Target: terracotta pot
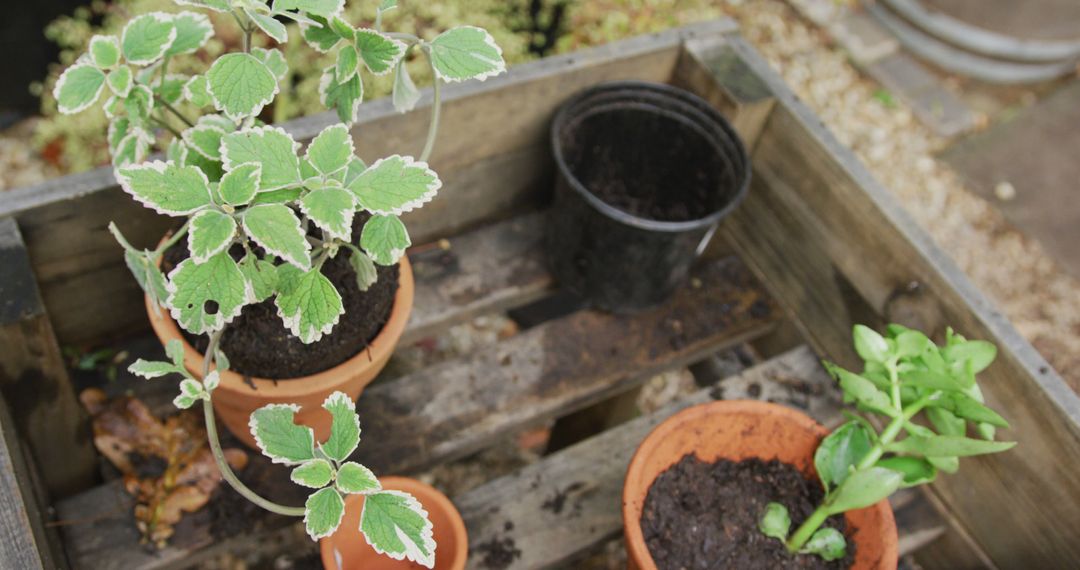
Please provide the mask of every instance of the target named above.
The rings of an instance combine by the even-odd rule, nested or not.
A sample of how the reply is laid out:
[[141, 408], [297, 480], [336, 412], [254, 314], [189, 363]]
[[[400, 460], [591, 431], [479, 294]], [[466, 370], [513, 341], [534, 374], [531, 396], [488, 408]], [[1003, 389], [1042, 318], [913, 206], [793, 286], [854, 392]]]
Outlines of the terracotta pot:
[[[454, 504], [442, 493], [430, 486], [414, 479], [399, 477], [380, 478], [383, 488], [406, 492], [416, 497], [428, 513], [433, 526], [433, 536], [436, 543], [435, 570], [464, 570], [468, 551], [468, 539], [464, 523]], [[374, 551], [359, 531], [360, 521], [364, 500], [363, 495], [350, 495], [346, 502], [346, 511], [340, 528], [336, 533], [320, 541], [320, 548], [323, 565], [327, 570], [402, 570], [425, 569], [421, 565], [404, 560], [399, 561]]]
[[[366, 349], [335, 367], [303, 378], [283, 380], [273, 380], [254, 377], [247, 381], [238, 373], [228, 371], [222, 375], [220, 384], [214, 393], [213, 402], [217, 415], [232, 433], [251, 448], [258, 449], [249, 429], [249, 416], [254, 410], [271, 403], [294, 403], [301, 406], [301, 410], [296, 416], [299, 423], [314, 428], [317, 441], [324, 441], [329, 435], [331, 416], [320, 406], [331, 393], [341, 390], [355, 400], [386, 365], [406, 326], [413, 306], [414, 288], [413, 274], [407, 257], [402, 257], [399, 266], [399, 285], [389, 317], [384, 327]], [[152, 327], [163, 345], [172, 339], [178, 339], [183, 343], [185, 354], [185, 367], [197, 377], [201, 375], [204, 357], [184, 339], [176, 322], [163, 310], [156, 314], [151, 300], [147, 296], [146, 305]]]
[[[812, 457], [820, 440], [828, 434], [828, 430], [804, 414], [780, 405], [755, 401], [718, 401], [689, 408], [673, 416], [655, 428], [639, 447], [631, 460], [623, 490], [623, 515], [629, 567], [641, 570], [657, 570], [645, 542], [640, 523], [646, 495], [656, 477], [688, 454], [693, 453], [702, 461], [711, 462], [723, 458], [735, 461], [756, 457], [766, 460], [776, 459], [794, 466], [813, 479], [818, 479]], [[898, 537], [893, 515], [887, 499], [875, 505], [845, 514], [849, 535], [856, 544], [855, 570], [896, 570], [898, 557]]]

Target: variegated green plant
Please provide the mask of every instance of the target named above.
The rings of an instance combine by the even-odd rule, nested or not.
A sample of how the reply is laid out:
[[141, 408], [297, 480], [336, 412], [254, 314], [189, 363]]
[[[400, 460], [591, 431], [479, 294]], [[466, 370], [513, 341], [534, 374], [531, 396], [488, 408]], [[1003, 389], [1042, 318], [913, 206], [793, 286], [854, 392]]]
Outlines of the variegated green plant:
[[[432, 200], [442, 183], [427, 164], [438, 130], [442, 83], [487, 78], [506, 70], [501, 51], [487, 31], [469, 25], [451, 29], [430, 40], [407, 34], [381, 31], [381, 14], [396, 7], [396, 0], [381, 0], [372, 28], [357, 28], [342, 18], [343, 0], [177, 0], [178, 4], [231, 15], [244, 35], [243, 50], [219, 55], [203, 74], [188, 76], [169, 73], [170, 60], [195, 55], [215, 32], [209, 18], [201, 12], [151, 13], [133, 17], [119, 36], [94, 36], [87, 52], [62, 74], [53, 92], [62, 113], [77, 113], [103, 101], [110, 124], [107, 136], [119, 185], [139, 202], [161, 214], [185, 219], [180, 228], [153, 250], [134, 248], [113, 224], [109, 227], [123, 247], [126, 262], [147, 295], [189, 333], [210, 335], [201, 380], [184, 369], [180, 343], [165, 347], [171, 362], [136, 361], [131, 371], [147, 378], [179, 373], [183, 378], [175, 404], [183, 409], [203, 401], [210, 444], [225, 479], [245, 497], [274, 512], [304, 517], [309, 534], [316, 539], [333, 533], [340, 523], [346, 493], [366, 494], [360, 530], [376, 550], [431, 566], [435, 558], [430, 524], [418, 502], [405, 494], [382, 490], [370, 471], [347, 460], [359, 441], [359, 423], [349, 397], [334, 393], [323, 406], [334, 415], [332, 436], [317, 446], [311, 429], [293, 423], [294, 406], [274, 405], [257, 410], [251, 417], [251, 430], [263, 452], [276, 462], [294, 466], [293, 481], [316, 490], [303, 508], [278, 505], [255, 494], [233, 475], [221, 452], [210, 399], [228, 363], [219, 346], [223, 330], [247, 305], [272, 298], [285, 327], [305, 344], [329, 334], [344, 312], [340, 293], [320, 269], [329, 258], [347, 254], [362, 291], [376, 281], [376, 265], [395, 265], [411, 242], [400, 216]], [[421, 97], [402, 62], [413, 49], [426, 56], [435, 78], [430, 129], [419, 159], [395, 154], [368, 165], [355, 156], [350, 129], [363, 99], [362, 71], [378, 75], [394, 74], [393, 104], [401, 113], [413, 109]], [[262, 124], [258, 115], [273, 102], [288, 68], [280, 50], [252, 47], [252, 35], [261, 31], [278, 43], [288, 40], [283, 20], [299, 21], [305, 41], [318, 52], [336, 52], [336, 64], [321, 71], [320, 96], [341, 122], [326, 127], [304, 148], [286, 130]], [[157, 269], [162, 253], [186, 236], [190, 256], [165, 276]], [[370, 214], [357, 237], [352, 230], [356, 212]], [[202, 110], [198, 117], [184, 115], [177, 104]], [[229, 252], [234, 246], [244, 248], [238, 262]], [[147, 160], [155, 149], [164, 152], [164, 159]]]

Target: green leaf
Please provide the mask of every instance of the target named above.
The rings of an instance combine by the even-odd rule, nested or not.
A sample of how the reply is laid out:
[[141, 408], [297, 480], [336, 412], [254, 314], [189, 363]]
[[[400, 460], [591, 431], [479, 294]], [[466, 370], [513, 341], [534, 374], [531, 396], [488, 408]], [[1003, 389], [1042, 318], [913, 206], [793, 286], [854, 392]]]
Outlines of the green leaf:
[[286, 27], [283, 23], [275, 19], [272, 15], [261, 13], [252, 9], [245, 8], [244, 13], [266, 34], [277, 42], [283, 44], [288, 41], [288, 35]]
[[171, 316], [188, 332], [196, 334], [219, 330], [239, 314], [243, 306], [253, 301], [253, 294], [245, 277], [226, 250], [200, 264], [189, 258], [180, 263], [169, 275], [167, 304], [171, 309]]
[[346, 124], [353, 124], [357, 119], [358, 110], [363, 98], [363, 84], [358, 74], [353, 76], [346, 83], [339, 83], [336, 78], [335, 66], [331, 66], [324, 70], [319, 86], [320, 102], [329, 109], [335, 109], [339, 118]]
[[182, 134], [182, 138], [189, 147], [205, 157], [215, 161], [219, 161], [222, 159], [220, 150], [222, 138], [226, 135], [227, 132], [216, 126], [209, 124], [200, 124], [185, 130]]
[[395, 491], [382, 491], [366, 496], [362, 513], [360, 530], [376, 552], [388, 555], [396, 560], [407, 559], [430, 568], [434, 566], [435, 543], [432, 534], [432, 525], [428, 518], [427, 513], [416, 499], [407, 493]]
[[336, 81], [340, 83], [345, 82], [352, 78], [358, 72], [359, 60], [359, 56], [354, 46], [346, 45], [338, 53], [335, 68], [335, 75]]
[[839, 486], [848, 476], [850, 472], [869, 452], [873, 445], [871, 434], [862, 424], [856, 421], [850, 421], [837, 428], [820, 443], [815, 453], [814, 460], [817, 471], [827, 492], [834, 486]]
[[170, 105], [174, 105], [180, 102], [183, 95], [183, 89], [188, 77], [181, 75], [170, 74], [162, 81], [156, 82], [153, 88], [154, 92], [163, 100]]
[[1005, 451], [1015, 446], [1015, 442], [1005, 442], [978, 440], [960, 436], [940, 435], [941, 436], [926, 437], [910, 436], [900, 441], [889, 444], [886, 448], [889, 452], [910, 454], [931, 457], [961, 457], [995, 453]]
[[304, 521], [307, 532], [314, 541], [333, 534], [341, 523], [345, 507], [344, 500], [334, 488], [327, 487], [312, 494], [305, 503], [305, 514]]
[[327, 18], [334, 15], [340, 14], [344, 6], [345, 0], [274, 0], [272, 6], [272, 11], [277, 12], [291, 10], [295, 10]]
[[927, 416], [938, 432], [944, 435], [963, 436], [966, 432], [966, 425], [963, 419], [958, 418], [947, 409], [936, 407], [928, 407], [926, 410]]
[[391, 72], [404, 55], [407, 47], [405, 43], [391, 38], [372, 29], [357, 29], [355, 33], [355, 44], [360, 57], [371, 72], [378, 76]]
[[160, 12], [153, 12], [136, 17], [128, 22], [123, 31], [121, 43], [124, 56], [129, 63], [137, 65], [148, 65], [163, 57], [177, 37], [177, 30], [173, 23], [171, 15]]
[[236, 224], [232, 217], [222, 212], [215, 210], [202, 210], [191, 218], [188, 239], [188, 245], [191, 257], [196, 263], [204, 263], [211, 257], [226, 250], [236, 233]]
[[896, 414], [896, 410], [892, 408], [890, 398], [875, 386], [871, 381], [832, 364], [827, 364], [826, 368], [839, 382], [842, 390], [864, 406], [892, 417]]
[[338, 124], [325, 128], [310, 144], [305, 155], [317, 171], [324, 175], [330, 175], [346, 167], [354, 153], [353, 141], [347, 125]]
[[826, 561], [838, 560], [842, 558], [846, 555], [846, 541], [842, 533], [835, 529], [826, 527], [818, 529], [798, 552], [803, 553], [816, 554]]
[[452, 82], [475, 78], [481, 80], [500, 74], [506, 70], [501, 48], [496, 44], [493, 37], [484, 29], [471, 26], [462, 26], [445, 31], [432, 41], [430, 51], [432, 64], [438, 77], [445, 81]]
[[148, 155], [150, 148], [150, 143], [145, 132], [138, 129], [121, 140], [113, 151], [113, 158], [112, 163], [115, 169], [126, 167], [140, 162]]
[[346, 169], [341, 179], [341, 183], [346, 187], [350, 186], [367, 168], [366, 164], [360, 159], [354, 156], [352, 156]]
[[172, 22], [176, 30], [176, 38], [167, 50], [165, 55], [172, 56], [190, 54], [203, 47], [213, 34], [214, 29], [207, 15], [190, 12], [182, 12], [172, 16]]
[[310, 245], [306, 238], [300, 222], [292, 209], [282, 204], [268, 204], [249, 207], [243, 215], [243, 226], [245, 231], [254, 241], [268, 252], [305, 271], [311, 268]]
[[288, 65], [281, 50], [275, 49], [253, 48], [251, 54], [261, 61], [274, 75], [280, 81], [288, 74]]
[[765, 511], [759, 522], [759, 528], [764, 535], [783, 541], [786, 541], [790, 528], [790, 517], [788, 511], [784, 505], [775, 502], [771, 502], [766, 505]]
[[182, 92], [185, 99], [189, 101], [197, 107], [206, 107], [214, 102], [208, 91], [208, 83], [205, 75], [197, 75], [189, 79], [185, 84]]
[[290, 465], [296, 465], [315, 459], [314, 436], [312, 428], [295, 424], [294, 418], [300, 407], [294, 404], [269, 404], [254, 411], [250, 416], [249, 427], [252, 435], [261, 451], [275, 463]]
[[220, 371], [228, 369], [228, 362], [221, 351], [216, 349], [214, 362], [215, 366], [214, 370], [211, 370], [202, 383], [204, 389], [208, 394], [217, 388], [220, 384]]
[[228, 12], [232, 9], [228, 0], [174, 0], [174, 2], [180, 5], [184, 5], [205, 8], [218, 12]]
[[986, 341], [975, 340], [973, 341], [966, 341], [946, 347], [942, 351], [944, 358], [950, 362], [959, 363], [966, 361], [971, 361], [972, 365], [971, 373], [976, 374], [986, 369], [996, 357], [997, 351], [996, 346]]
[[349, 42], [353, 42], [355, 39], [355, 30], [352, 25], [339, 16], [335, 16], [328, 19], [329, 27], [339, 36]]
[[275, 302], [279, 315], [288, 329], [303, 342], [309, 344], [320, 340], [324, 334], [329, 334], [344, 312], [340, 295], [332, 283], [317, 269], [303, 272], [291, 265], [278, 266], [278, 292]]
[[271, 204], [281, 204], [290, 203], [298, 199], [303, 192], [303, 188], [294, 187], [271, 191], [258, 193], [251, 202], [251, 205]]
[[312, 222], [330, 236], [347, 242], [351, 241], [352, 221], [355, 209], [355, 199], [350, 192], [341, 188], [328, 187], [312, 191], [302, 198], [299, 205], [302, 212], [309, 217]]
[[902, 373], [898, 376], [903, 384], [932, 390], [953, 391], [962, 391], [965, 387], [962, 383], [951, 375], [939, 373], [928, 370], [919, 369]]
[[226, 203], [236, 206], [244, 205], [251, 201], [256, 194], [262, 169], [261, 164], [253, 162], [238, 165], [223, 176], [220, 183], [219, 192]]
[[321, 24], [317, 26], [308, 24], [301, 24], [302, 35], [306, 42], [315, 50], [325, 54], [332, 50], [343, 38], [333, 30], [325, 19], [316, 17], [312, 19]]
[[948, 456], [946, 457], [927, 457], [926, 460], [932, 465], [941, 471], [951, 474], [953, 474], [957, 472], [959, 468], [959, 459], [954, 456]]
[[392, 93], [392, 101], [395, 109], [399, 112], [404, 113], [413, 110], [421, 97], [421, 93], [414, 83], [402, 59], [398, 63], [396, 67], [396, 73]]
[[896, 335], [897, 348], [898, 354], [901, 358], [906, 357], [919, 356], [928, 351], [937, 349], [935, 344], [924, 334], [918, 331], [908, 329], [903, 331]]
[[354, 402], [344, 393], [339, 391], [333, 393], [324, 401], [323, 406], [332, 416], [331, 432], [329, 438], [322, 446], [322, 450], [329, 457], [339, 462], [344, 461], [350, 456], [359, 444], [360, 436], [359, 416], [356, 412]]
[[397, 0], [382, 0], [377, 10], [380, 12], [385, 12], [393, 9], [397, 7]]
[[173, 404], [180, 409], [188, 409], [201, 399], [208, 397], [200, 383], [191, 379], [183, 379], [180, 384], [180, 394], [173, 400]]
[[411, 157], [394, 155], [375, 162], [356, 178], [349, 187], [357, 197], [361, 207], [374, 213], [399, 215], [417, 208], [434, 198], [442, 183], [426, 163], [414, 161]]
[[86, 109], [98, 100], [105, 86], [106, 73], [87, 63], [73, 65], [65, 70], [58, 80], [52, 93], [57, 102], [59, 112], [63, 114], [74, 114]]
[[354, 248], [351, 252], [349, 260], [352, 267], [356, 275], [357, 284], [360, 291], [365, 291], [373, 284], [377, 281], [377, 269], [374, 263], [366, 253]]
[[983, 423], [998, 427], [1006, 428], [1010, 427], [1008, 422], [996, 412], [963, 393], [951, 393], [931, 402], [931, 406], [944, 408], [951, 412], [954, 416], [979, 423]]
[[877, 461], [876, 466], [886, 468], [903, 474], [903, 487], [910, 487], [931, 482], [937, 477], [937, 469], [925, 458], [902, 456], [897, 456]]
[[264, 106], [272, 101], [278, 92], [277, 78], [265, 64], [251, 54], [243, 53], [228, 53], [218, 58], [212, 65], [206, 75], [208, 80], [208, 89], [216, 108], [233, 120], [258, 115]]
[[106, 78], [107, 83], [111, 92], [118, 97], [126, 97], [130, 93], [133, 86], [133, 77], [131, 69], [125, 65], [116, 68], [109, 72]]
[[283, 129], [276, 127], [256, 127], [229, 134], [222, 138], [222, 156], [225, 169], [230, 171], [243, 164], [256, 162], [262, 166], [259, 191], [263, 192], [291, 187], [300, 183], [299, 162], [298, 152], [300, 145]]
[[120, 63], [120, 46], [118, 38], [112, 35], [96, 35], [91, 38], [89, 45], [89, 54], [94, 65], [100, 69], [106, 69], [114, 67]]
[[404, 255], [407, 248], [412, 244], [404, 225], [397, 216], [374, 215], [365, 223], [361, 233], [360, 245], [375, 263], [387, 266], [395, 264]]
[[147, 379], [151, 379], [174, 373], [179, 373], [177, 366], [169, 362], [147, 361], [142, 358], [138, 359], [128, 367], [128, 371], [133, 374]]
[[124, 191], [132, 195], [137, 201], [161, 214], [176, 216], [184, 216], [196, 212], [211, 203], [209, 181], [204, 173], [196, 167], [178, 165], [158, 161], [120, 168], [116, 174], [117, 180]]
[[342, 464], [337, 477], [336, 485], [337, 489], [343, 493], [350, 494], [366, 494], [381, 490], [382, 488], [379, 482], [373, 473], [367, 468], [354, 462], [347, 462]]
[[156, 265], [150, 261], [148, 254], [132, 250], [126, 250], [124, 256], [126, 264], [142, 290], [157, 304], [163, 304], [168, 297], [168, 291], [166, 281], [164, 276]]
[[153, 92], [150, 88], [144, 85], [135, 84], [128, 95], [123, 101], [124, 109], [128, 114], [133, 123], [137, 125], [144, 125], [148, 123], [150, 118], [150, 114], [154, 108]]
[[333, 479], [335, 475], [334, 469], [328, 461], [320, 458], [309, 461], [295, 468], [292, 472], [290, 478], [294, 483], [311, 488], [320, 489], [327, 486]]
[[254, 295], [254, 302], [261, 302], [269, 298], [275, 293], [277, 286], [277, 268], [273, 263], [257, 258], [250, 253], [239, 262], [239, 267], [252, 286]]
[[903, 477], [900, 473], [880, 467], [873, 467], [853, 472], [842, 485], [835, 490], [826, 503], [828, 512], [834, 514], [862, 508], [872, 505], [887, 497], [901, 486]]
[[178, 339], [172, 339], [166, 343], [165, 348], [166, 354], [167, 356], [175, 366], [178, 369], [183, 368], [184, 354], [183, 342]]
[[890, 354], [889, 345], [882, 336], [872, 329], [863, 325], [855, 325], [853, 331], [854, 344], [856, 351], [863, 360], [870, 362], [884, 362], [889, 358]]

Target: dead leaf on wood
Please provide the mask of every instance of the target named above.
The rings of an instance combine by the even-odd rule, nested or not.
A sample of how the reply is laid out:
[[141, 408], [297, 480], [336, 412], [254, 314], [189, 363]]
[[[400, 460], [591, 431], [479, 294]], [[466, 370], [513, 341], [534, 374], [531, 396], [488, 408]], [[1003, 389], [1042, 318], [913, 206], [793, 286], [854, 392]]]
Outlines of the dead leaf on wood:
[[[158, 418], [138, 399], [126, 396], [110, 400], [100, 389], [92, 388], [80, 393], [80, 400], [92, 416], [95, 447], [122, 473], [125, 489], [136, 498], [135, 516], [137, 525], [145, 541], [162, 548], [185, 513], [195, 512], [204, 506], [220, 483], [221, 477], [208, 444], [201, 414], [192, 408], [162, 420]], [[237, 449], [226, 449], [224, 455], [234, 470], [243, 469], [248, 460], [247, 453]]]

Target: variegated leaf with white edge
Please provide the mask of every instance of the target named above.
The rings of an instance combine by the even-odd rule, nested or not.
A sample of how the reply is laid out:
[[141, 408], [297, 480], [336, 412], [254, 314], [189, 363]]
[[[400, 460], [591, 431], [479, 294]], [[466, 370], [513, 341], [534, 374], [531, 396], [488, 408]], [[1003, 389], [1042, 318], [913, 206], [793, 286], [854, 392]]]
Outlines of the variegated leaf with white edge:
[[320, 489], [327, 486], [335, 477], [335, 471], [332, 465], [324, 459], [319, 458], [307, 462], [293, 469], [290, 476], [291, 480], [298, 485], [316, 489]]
[[259, 59], [273, 74], [280, 81], [288, 74], [288, 65], [281, 50], [275, 49], [253, 48], [251, 51], [252, 55]]
[[392, 91], [392, 100], [394, 107], [398, 112], [403, 113], [413, 110], [421, 97], [421, 93], [413, 81], [402, 58], [398, 63], [396, 67], [396, 73]]
[[185, 83], [182, 93], [187, 100], [197, 107], [205, 107], [212, 104], [213, 100], [209, 93], [208, 88], [207, 80], [205, 75], [197, 75], [192, 77]]
[[337, 477], [335, 485], [340, 492], [348, 494], [366, 494], [379, 491], [383, 488], [371, 470], [355, 462], [344, 462], [338, 471]]
[[215, 369], [210, 371], [206, 377], [202, 382], [204, 390], [208, 393], [213, 392], [220, 384], [220, 374], [219, 370], [227, 369], [227, 361], [222, 358], [224, 355], [219, 352], [215, 357]]
[[341, 13], [344, 7], [345, 0], [274, 0], [272, 4], [272, 11], [276, 13], [293, 10], [327, 18]]
[[321, 445], [322, 451], [330, 458], [338, 462], [345, 461], [356, 449], [360, 440], [360, 429], [359, 418], [355, 408], [355, 403], [344, 392], [336, 391], [329, 396], [321, 406], [332, 415], [331, 431], [327, 441]]
[[453, 82], [475, 79], [482, 80], [505, 72], [506, 68], [501, 49], [486, 30], [473, 26], [461, 26], [445, 31], [430, 42], [430, 57], [437, 76], [444, 81]]
[[336, 79], [335, 66], [330, 66], [324, 70], [319, 86], [320, 102], [329, 109], [334, 109], [342, 122], [352, 125], [357, 119], [359, 107], [363, 99], [363, 84], [358, 74], [353, 76], [345, 83], [339, 83]]
[[164, 56], [177, 37], [177, 29], [173, 23], [171, 15], [161, 12], [153, 12], [138, 16], [129, 21], [123, 30], [121, 44], [123, 53], [128, 63], [139, 65], [148, 65], [153, 63]]
[[278, 43], [286, 43], [288, 40], [288, 33], [285, 25], [274, 18], [272, 15], [259, 12], [258, 10], [245, 8], [244, 12], [257, 27]]
[[306, 344], [318, 341], [326, 334], [330, 333], [344, 312], [341, 296], [329, 279], [324, 276], [318, 268], [303, 272], [292, 265], [280, 265], [278, 269], [277, 295], [274, 299], [278, 314], [292, 334]]
[[182, 134], [183, 140], [194, 150], [211, 160], [220, 161], [222, 157], [220, 151], [222, 138], [227, 134], [224, 130], [216, 126], [207, 124], [203, 124], [186, 129]]
[[193, 166], [178, 166], [172, 163], [153, 161], [146, 163], [120, 168], [116, 173], [116, 177], [123, 190], [133, 196], [137, 201], [159, 213], [174, 216], [187, 216], [211, 204], [208, 178], [202, 171]]
[[372, 164], [349, 185], [349, 189], [355, 194], [361, 207], [373, 213], [399, 215], [417, 208], [434, 198], [442, 184], [435, 172], [428, 167], [427, 163], [415, 161], [412, 157], [395, 155], [379, 160]]
[[167, 286], [168, 294], [167, 305], [172, 316], [183, 329], [195, 335], [219, 330], [236, 317], [245, 305], [254, 302], [254, 295], [246, 278], [227, 251], [223, 251], [200, 264], [190, 258], [186, 259], [169, 273]]
[[88, 52], [94, 65], [102, 70], [111, 68], [119, 64], [121, 53], [119, 39], [113, 35], [95, 35], [90, 40]]
[[142, 162], [150, 152], [150, 139], [146, 138], [148, 134], [137, 128], [132, 132], [119, 141], [115, 149], [112, 150], [112, 164], [115, 170]]
[[167, 356], [177, 368], [183, 367], [184, 359], [184, 353], [183, 342], [179, 339], [175, 338], [168, 341], [165, 345], [165, 350]]
[[238, 165], [223, 175], [219, 188], [219, 192], [223, 200], [230, 205], [239, 206], [249, 203], [257, 193], [259, 180], [261, 176], [261, 164], [252, 162]]
[[288, 206], [281, 204], [267, 204], [249, 207], [243, 214], [243, 229], [249, 237], [269, 253], [278, 257], [304, 271], [311, 268], [310, 244], [306, 238], [299, 219]]
[[338, 83], [344, 82], [349, 80], [358, 72], [359, 62], [359, 56], [355, 48], [350, 45], [345, 45], [338, 53], [335, 68], [335, 78]]
[[314, 432], [310, 427], [295, 424], [295, 414], [300, 411], [300, 406], [293, 404], [268, 404], [254, 411], [249, 418], [249, 429], [260, 450], [275, 463], [287, 465], [297, 465], [315, 459]]
[[344, 512], [345, 507], [344, 500], [338, 492], [332, 487], [327, 487], [313, 493], [306, 501], [304, 522], [307, 533], [314, 541], [333, 534], [340, 525]]
[[173, 0], [177, 5], [197, 7], [209, 9], [213, 11], [226, 13], [231, 10], [231, 6], [228, 0]]
[[236, 233], [237, 227], [234, 219], [229, 215], [219, 211], [209, 209], [198, 212], [191, 218], [188, 236], [188, 246], [192, 259], [197, 263], [204, 263], [210, 258], [225, 250], [231, 243]]
[[194, 53], [204, 46], [213, 34], [214, 30], [209, 18], [203, 14], [191, 12], [183, 12], [173, 15], [172, 22], [176, 29], [176, 37], [165, 53], [169, 56], [183, 55]]
[[355, 211], [355, 198], [350, 192], [342, 188], [327, 187], [311, 191], [300, 200], [299, 206], [302, 212], [318, 227], [331, 237], [347, 242], [351, 240], [352, 222]]
[[133, 86], [133, 75], [130, 67], [125, 65], [121, 65], [110, 71], [107, 75], [106, 80], [111, 92], [118, 97], [127, 97]]
[[407, 559], [430, 568], [434, 566], [436, 545], [433, 536], [433, 527], [427, 512], [415, 497], [403, 492], [385, 490], [365, 495], [360, 529], [368, 543], [377, 552], [398, 560]]
[[317, 51], [324, 54], [328, 53], [344, 39], [332, 29], [326, 19], [316, 17], [312, 19], [316, 22], [316, 25], [301, 23], [301, 29], [303, 38], [308, 45]]
[[251, 54], [237, 52], [223, 55], [213, 63], [207, 73], [208, 89], [216, 108], [230, 118], [235, 120], [256, 115], [273, 100], [279, 90], [277, 79], [271, 70], [261, 61]]
[[72, 114], [80, 112], [88, 108], [98, 100], [105, 87], [106, 79], [106, 73], [88, 63], [78, 63], [64, 70], [53, 89], [53, 96], [57, 101], [59, 113], [66, 114]]
[[313, 139], [304, 156], [320, 174], [327, 175], [332, 174], [346, 167], [354, 153], [354, 144], [347, 125], [337, 124], [326, 128]]
[[173, 400], [173, 404], [180, 409], [188, 409], [198, 401], [202, 399], [206, 399], [208, 396], [201, 383], [191, 379], [183, 379], [180, 384], [180, 394]]
[[259, 191], [263, 192], [291, 187], [300, 184], [299, 161], [298, 153], [300, 146], [287, 132], [278, 127], [255, 127], [228, 134], [222, 140], [221, 152], [224, 168], [229, 171], [241, 164], [254, 162], [260, 164], [262, 168]]
[[179, 373], [177, 366], [170, 362], [149, 361], [139, 358], [128, 367], [128, 371], [137, 376], [147, 379], [152, 379], [175, 373]]
[[397, 263], [411, 244], [411, 240], [404, 225], [397, 216], [389, 215], [374, 215], [365, 223], [361, 232], [361, 238], [360, 245], [376, 264], [387, 266]]
[[253, 255], [249, 254], [239, 262], [239, 267], [251, 285], [254, 295], [254, 302], [261, 302], [273, 296], [276, 291], [277, 283], [277, 268], [273, 263], [258, 258]]
[[355, 46], [366, 67], [376, 76], [384, 75], [393, 70], [395, 65], [401, 60], [408, 46], [404, 42], [392, 38], [372, 29], [357, 29], [355, 33]]
[[364, 161], [354, 156], [349, 159], [350, 160], [345, 172], [341, 179], [341, 182], [344, 187], [348, 187], [350, 185], [366, 170], [367, 166]]
[[353, 248], [350, 253], [349, 262], [355, 273], [359, 291], [365, 291], [378, 280], [377, 268], [371, 258], [365, 253], [357, 248]]

